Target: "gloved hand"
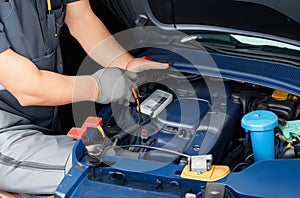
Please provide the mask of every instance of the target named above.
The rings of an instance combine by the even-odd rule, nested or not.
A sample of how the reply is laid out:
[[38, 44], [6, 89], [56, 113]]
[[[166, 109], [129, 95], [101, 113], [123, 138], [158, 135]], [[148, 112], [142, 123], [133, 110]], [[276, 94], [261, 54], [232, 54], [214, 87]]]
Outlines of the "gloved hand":
[[108, 68], [100, 69], [91, 76], [95, 77], [98, 83], [99, 89], [99, 96], [96, 102], [103, 104], [107, 104], [111, 102], [118, 102], [119, 104], [123, 104], [127, 106], [128, 106], [130, 102], [134, 102], [134, 99], [132, 94], [131, 87], [136, 88], [136, 86], [134, 82], [135, 81], [137, 77], [136, 73], [124, 70], [114, 67], [106, 67]]

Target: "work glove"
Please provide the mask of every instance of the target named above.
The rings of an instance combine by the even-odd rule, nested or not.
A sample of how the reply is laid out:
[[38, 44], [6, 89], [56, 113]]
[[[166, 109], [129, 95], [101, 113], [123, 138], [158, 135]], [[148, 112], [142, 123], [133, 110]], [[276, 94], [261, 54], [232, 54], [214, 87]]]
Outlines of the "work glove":
[[136, 86], [134, 82], [135, 81], [137, 77], [136, 73], [131, 72], [126, 70], [122, 70], [118, 68], [114, 67], [106, 67], [108, 68], [101, 69], [96, 72], [92, 75], [97, 80], [99, 88], [99, 96], [96, 102], [103, 104], [107, 104], [113, 102], [118, 102], [119, 104], [123, 104], [126, 106], [128, 106], [130, 102], [134, 102], [134, 100], [132, 92], [132, 88], [136, 88]]

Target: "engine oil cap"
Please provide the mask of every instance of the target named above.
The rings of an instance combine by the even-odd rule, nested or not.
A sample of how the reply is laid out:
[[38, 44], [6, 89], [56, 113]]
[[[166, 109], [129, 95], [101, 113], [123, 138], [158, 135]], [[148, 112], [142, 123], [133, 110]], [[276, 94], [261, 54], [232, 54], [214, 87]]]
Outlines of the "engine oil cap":
[[247, 131], [265, 131], [274, 129], [278, 124], [278, 118], [276, 114], [270, 111], [264, 110], [255, 110], [257, 111], [253, 111], [245, 115], [242, 119], [241, 124], [243, 128]]

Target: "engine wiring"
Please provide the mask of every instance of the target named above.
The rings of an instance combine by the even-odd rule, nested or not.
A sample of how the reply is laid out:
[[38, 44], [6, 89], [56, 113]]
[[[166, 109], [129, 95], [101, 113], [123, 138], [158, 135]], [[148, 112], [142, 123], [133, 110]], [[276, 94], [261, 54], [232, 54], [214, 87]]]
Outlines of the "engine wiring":
[[[172, 154], [190, 159], [191, 157], [192, 156], [183, 153], [168, 149], [160, 148], [151, 146], [143, 145], [134, 145], [136, 144], [130, 145], [115, 145], [116, 142], [111, 145], [108, 144], [109, 141], [111, 144], [110, 140], [106, 139], [105, 139], [104, 143], [106, 144], [102, 145], [100, 144], [90, 146], [92, 149], [93, 147], [92, 155], [87, 155], [91, 158], [89, 159], [97, 159], [96, 162], [98, 162], [94, 165], [99, 164], [101, 163], [104, 156], [105, 156], [110, 149], [127, 148], [133, 147], [137, 148], [141, 148], [155, 150]], [[128, 152], [132, 152], [134, 151], [129, 151], [128, 149]], [[91, 161], [90, 164], [92, 164]]]
[[249, 155], [245, 157], [244, 161], [241, 162], [237, 164], [232, 168], [232, 172], [236, 172], [240, 167], [241, 169], [249, 166], [253, 163], [254, 154], [252, 153], [250, 154]]
[[121, 145], [117, 147], [123, 148], [136, 147], [140, 148], [144, 148], [149, 149], [156, 150], [169, 153], [184, 157], [189, 158], [192, 156], [182, 153], [178, 152], [173, 150], [156, 147], [143, 145]]
[[[278, 131], [275, 136], [278, 142], [275, 147], [276, 153], [276, 157], [279, 159], [292, 158], [296, 157], [296, 158], [300, 157], [300, 149], [299, 151], [300, 137], [297, 135], [293, 134], [292, 137], [294, 137], [290, 140], [287, 140], [283, 134], [281, 132], [279, 128]], [[290, 152], [290, 153], [287, 152], [291, 151]]]
[[139, 126], [142, 121], [141, 113], [141, 109], [140, 105], [139, 96], [137, 90], [132, 87], [131, 90], [132, 92], [137, 105], [138, 111], [138, 122]]
[[104, 139], [106, 137], [105, 134], [104, 130], [103, 129], [99, 124], [97, 127], [97, 128], [100, 133]]

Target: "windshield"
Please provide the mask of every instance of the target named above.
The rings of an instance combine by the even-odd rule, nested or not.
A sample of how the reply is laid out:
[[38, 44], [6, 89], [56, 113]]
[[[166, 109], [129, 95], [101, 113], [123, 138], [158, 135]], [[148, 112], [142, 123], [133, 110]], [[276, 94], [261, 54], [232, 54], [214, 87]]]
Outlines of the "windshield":
[[191, 34], [180, 39], [180, 43], [190, 43], [190, 41], [197, 41], [201, 43], [208, 51], [227, 54], [238, 55], [246, 56], [254, 58], [258, 58], [275, 61], [283, 62], [299, 66], [300, 64], [300, 47], [292, 44], [259, 37], [226, 33], [204, 32], [206, 33], [195, 34]]
[[232, 37], [241, 43], [246, 44], [257, 46], [261, 46], [263, 45], [268, 46], [272, 46], [281, 48], [285, 48], [295, 50], [300, 51], [300, 47], [294, 45], [288, 44], [281, 42], [276, 41], [262, 38], [253, 37], [240, 35], [231, 34], [230, 36]]

